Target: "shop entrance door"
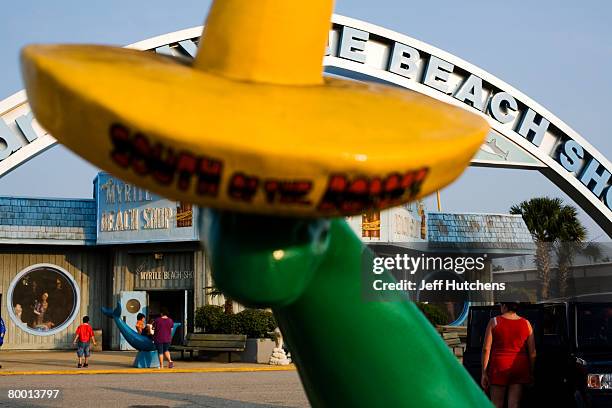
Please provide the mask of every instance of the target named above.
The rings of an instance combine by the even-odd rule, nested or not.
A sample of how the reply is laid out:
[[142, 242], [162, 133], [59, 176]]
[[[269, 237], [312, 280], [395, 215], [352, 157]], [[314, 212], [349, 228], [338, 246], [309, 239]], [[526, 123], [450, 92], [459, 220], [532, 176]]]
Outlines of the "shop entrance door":
[[[138, 313], [143, 313], [146, 317], [147, 313], [147, 293], [144, 291], [120, 291], [121, 316], [122, 320], [131, 328], [134, 330], [136, 325]], [[120, 350], [134, 350], [134, 348], [130, 346], [122, 335], [120, 335]]]
[[168, 310], [168, 315], [175, 323], [181, 323], [181, 325], [177, 330], [172, 340], [172, 344], [181, 344], [183, 341], [187, 332], [188, 310], [190, 298], [188, 290], [157, 290], [148, 292], [149, 318], [156, 318], [160, 316], [161, 309], [164, 307]]

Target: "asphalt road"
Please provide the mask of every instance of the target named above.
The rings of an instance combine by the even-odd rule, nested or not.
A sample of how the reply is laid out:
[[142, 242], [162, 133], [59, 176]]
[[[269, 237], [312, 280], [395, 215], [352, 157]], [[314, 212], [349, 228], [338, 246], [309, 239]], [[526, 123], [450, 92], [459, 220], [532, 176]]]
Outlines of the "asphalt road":
[[[158, 408], [171, 407], [214, 407], [237, 408], [288, 407], [310, 407], [297, 374], [294, 370], [273, 372], [145, 374], [77, 375], [37, 375], [0, 377], [0, 407], [83, 407], [87, 408], [102, 407]], [[8, 399], [9, 390], [59, 389], [58, 399]]]

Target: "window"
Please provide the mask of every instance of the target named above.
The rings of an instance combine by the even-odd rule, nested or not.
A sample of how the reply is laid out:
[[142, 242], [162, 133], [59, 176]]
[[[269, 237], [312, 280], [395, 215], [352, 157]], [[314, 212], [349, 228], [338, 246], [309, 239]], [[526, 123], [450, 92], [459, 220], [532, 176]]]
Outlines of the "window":
[[28, 333], [36, 335], [50, 335], [60, 332], [73, 322], [79, 308], [80, 299], [78, 287], [72, 276], [62, 268], [49, 264], [37, 264], [29, 267], [20, 272], [13, 280], [9, 288], [7, 299], [7, 307], [11, 318], [16, 325]]
[[595, 304], [585, 303], [576, 305], [577, 333], [579, 347], [587, 349], [592, 349], [609, 350], [612, 346], [612, 303], [599, 303]]

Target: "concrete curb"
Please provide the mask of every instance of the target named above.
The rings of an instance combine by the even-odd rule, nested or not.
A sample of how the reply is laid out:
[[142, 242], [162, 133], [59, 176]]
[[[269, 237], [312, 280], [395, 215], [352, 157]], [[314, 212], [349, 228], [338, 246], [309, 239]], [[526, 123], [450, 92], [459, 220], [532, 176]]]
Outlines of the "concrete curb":
[[155, 368], [147, 369], [134, 368], [120, 369], [94, 370], [87, 368], [82, 369], [34, 371], [4, 371], [0, 370], [0, 376], [40, 375], [87, 375], [110, 374], [163, 374], [186, 373], [204, 373], [227, 372], [251, 372], [296, 371], [294, 364], [288, 366], [243, 367], [236, 367], [194, 368], [190, 369], [186, 368], [160, 369]]

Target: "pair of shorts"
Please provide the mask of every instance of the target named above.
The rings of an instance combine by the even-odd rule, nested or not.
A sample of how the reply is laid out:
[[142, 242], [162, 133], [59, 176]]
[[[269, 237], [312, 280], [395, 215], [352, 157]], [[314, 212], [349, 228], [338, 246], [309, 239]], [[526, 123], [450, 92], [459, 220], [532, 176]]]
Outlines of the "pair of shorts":
[[77, 344], [77, 356], [80, 357], [89, 357], [91, 353], [90, 352], [90, 343], [88, 342], [83, 342], [79, 341]]
[[529, 360], [527, 356], [522, 353], [514, 356], [506, 355], [493, 355], [492, 353], [489, 363], [489, 377], [491, 385], [500, 385], [504, 386], [512, 384], [526, 384], [530, 383], [530, 371]]
[[169, 351], [170, 343], [155, 343], [155, 344], [158, 354], [162, 354], [168, 351]]

